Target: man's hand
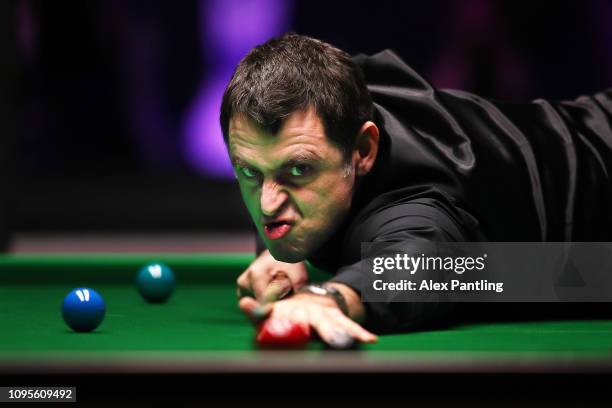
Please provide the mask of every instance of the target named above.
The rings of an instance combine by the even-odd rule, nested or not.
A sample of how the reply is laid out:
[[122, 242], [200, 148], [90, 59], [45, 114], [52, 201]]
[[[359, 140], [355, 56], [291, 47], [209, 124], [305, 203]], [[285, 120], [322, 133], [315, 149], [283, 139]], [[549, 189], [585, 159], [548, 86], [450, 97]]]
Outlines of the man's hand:
[[287, 274], [291, 282], [294, 293], [308, 281], [308, 273], [305, 264], [302, 262], [293, 264], [281, 262], [274, 259], [268, 250], [265, 250], [259, 257], [255, 259], [247, 269], [240, 276], [237, 281], [239, 297], [249, 296], [261, 301], [265, 290], [268, 285], [273, 279], [277, 272], [282, 271]]
[[[334, 300], [329, 297], [306, 293], [299, 293], [288, 298], [270, 304], [268, 319], [288, 320], [294, 323], [313, 328], [322, 340], [329, 343], [334, 339], [339, 331], [344, 331], [360, 342], [371, 343], [376, 341], [377, 337], [362, 327], [349, 317], [343, 314]], [[345, 285], [335, 284], [338, 289], [342, 286], [342, 292], [347, 300], [350, 315], [358, 312], [364, 307], [356, 296], [346, 296], [347, 290], [353, 291]], [[250, 318], [254, 310], [260, 306], [259, 302], [249, 296], [240, 300], [240, 307]]]

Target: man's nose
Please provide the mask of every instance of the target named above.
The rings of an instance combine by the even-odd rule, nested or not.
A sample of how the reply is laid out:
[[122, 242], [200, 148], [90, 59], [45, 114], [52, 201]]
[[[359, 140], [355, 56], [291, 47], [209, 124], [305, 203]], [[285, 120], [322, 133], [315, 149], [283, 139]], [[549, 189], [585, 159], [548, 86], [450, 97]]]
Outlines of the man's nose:
[[287, 199], [287, 193], [281, 189], [281, 187], [278, 183], [272, 182], [264, 182], [262, 189], [260, 204], [263, 215], [270, 217], [275, 215], [283, 206]]

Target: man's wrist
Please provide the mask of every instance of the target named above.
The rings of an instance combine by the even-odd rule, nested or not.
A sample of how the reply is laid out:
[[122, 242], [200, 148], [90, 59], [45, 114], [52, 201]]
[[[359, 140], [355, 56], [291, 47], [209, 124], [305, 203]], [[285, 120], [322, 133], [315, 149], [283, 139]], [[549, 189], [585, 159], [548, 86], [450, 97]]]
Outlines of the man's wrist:
[[346, 300], [344, 297], [343, 293], [339, 291], [336, 287], [326, 284], [308, 284], [301, 288], [299, 292], [302, 293], [308, 293], [313, 295], [326, 297], [334, 301], [335, 305], [346, 315], [349, 316], [349, 312]]
[[[323, 286], [337, 290], [343, 298], [346, 305], [346, 310], [345, 314], [353, 320], [359, 323], [363, 322], [365, 319], [365, 308], [361, 301], [360, 296], [357, 292], [348, 285], [336, 282], [326, 282]], [[333, 297], [314, 294], [310, 291], [300, 291], [294, 296], [304, 296], [320, 302], [340, 308], [337, 301]]]
[[348, 311], [348, 316], [353, 320], [359, 323], [365, 322], [365, 308], [362, 302], [359, 293], [349, 286], [345, 284], [337, 282], [328, 282], [324, 285], [337, 289], [343, 296], [346, 302]]

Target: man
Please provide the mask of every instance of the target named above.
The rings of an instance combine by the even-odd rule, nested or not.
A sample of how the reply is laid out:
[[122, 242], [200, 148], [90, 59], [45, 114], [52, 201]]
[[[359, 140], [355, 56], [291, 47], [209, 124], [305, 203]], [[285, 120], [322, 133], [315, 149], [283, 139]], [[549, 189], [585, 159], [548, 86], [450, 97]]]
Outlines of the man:
[[[612, 127], [612, 91], [557, 104], [540, 101], [522, 105], [495, 103], [461, 91], [437, 91], [390, 51], [351, 59], [348, 54], [316, 39], [289, 33], [253, 49], [239, 64], [225, 92], [221, 110], [222, 129], [245, 203], [266, 248], [237, 281], [242, 294], [253, 293], [240, 299], [240, 307], [249, 314], [257, 307], [266, 287], [280, 269], [288, 273], [296, 294], [273, 304], [269, 316], [313, 327], [326, 342], [342, 331], [362, 342], [374, 342], [377, 333], [415, 329], [442, 322], [453, 307], [447, 303], [363, 303], [360, 297], [361, 263], [360, 244], [364, 242], [400, 243], [407, 251], [425, 242], [506, 241], [610, 241], [612, 222]], [[306, 261], [335, 275], [322, 288], [303, 287], [307, 279]]]

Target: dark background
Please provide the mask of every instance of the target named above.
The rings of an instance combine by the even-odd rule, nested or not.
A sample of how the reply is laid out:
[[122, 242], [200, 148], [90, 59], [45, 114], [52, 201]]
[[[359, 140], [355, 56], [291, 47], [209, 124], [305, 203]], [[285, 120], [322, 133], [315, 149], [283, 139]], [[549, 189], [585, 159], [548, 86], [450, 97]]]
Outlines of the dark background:
[[[206, 231], [250, 229], [249, 221], [227, 168], [216, 169], [213, 164], [224, 161], [219, 152], [220, 131], [216, 122], [215, 97], [246, 50], [269, 36], [291, 30], [321, 38], [353, 54], [392, 48], [435, 86], [467, 90], [490, 98], [523, 101], [539, 97], [554, 99], [572, 98], [612, 86], [612, 2], [605, 0], [556, 2], [552, 1], [380, 1], [185, 0], [180, 2], [99, 0], [62, 2], [22, 0], [1, 3], [0, 11], [0, 248], [11, 232], [44, 231], [144, 231], [155, 230]], [[210, 114], [203, 120], [212, 131], [186, 131], [198, 115], [197, 100]]]

